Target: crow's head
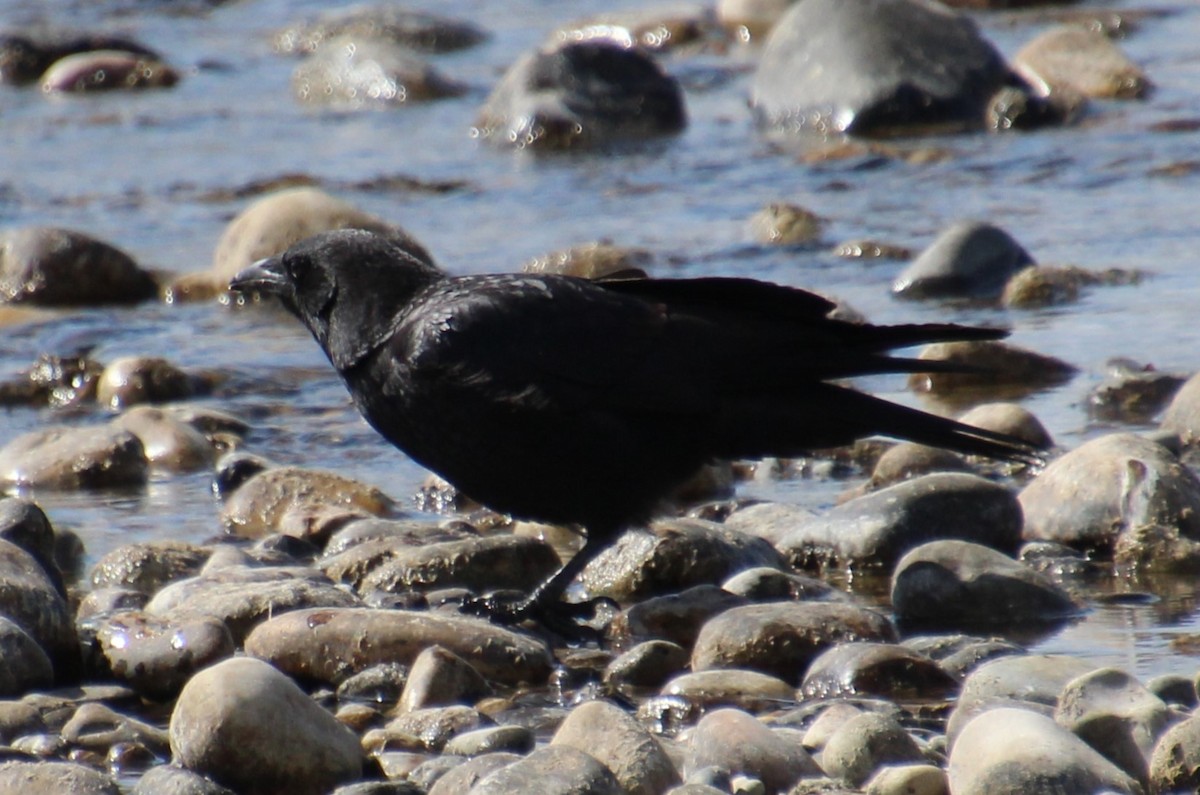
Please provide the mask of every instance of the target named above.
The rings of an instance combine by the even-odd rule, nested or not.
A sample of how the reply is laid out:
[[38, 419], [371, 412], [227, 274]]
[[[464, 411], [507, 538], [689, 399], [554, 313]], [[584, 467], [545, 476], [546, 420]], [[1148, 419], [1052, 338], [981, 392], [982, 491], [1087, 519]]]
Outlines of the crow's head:
[[229, 284], [231, 291], [274, 295], [307, 326], [337, 369], [344, 370], [354, 365], [392, 331], [396, 316], [421, 289], [443, 277], [436, 267], [413, 256], [394, 238], [362, 230], [345, 229], [321, 233], [300, 241], [278, 256], [260, 260], [237, 274]]

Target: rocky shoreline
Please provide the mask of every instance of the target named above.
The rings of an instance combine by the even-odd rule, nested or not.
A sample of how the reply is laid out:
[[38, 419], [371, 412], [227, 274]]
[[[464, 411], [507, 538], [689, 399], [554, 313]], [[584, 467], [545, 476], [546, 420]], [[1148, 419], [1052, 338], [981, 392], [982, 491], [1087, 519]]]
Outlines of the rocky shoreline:
[[[1021, 400], [1074, 378], [1072, 364], [1016, 345], [929, 346], [922, 357], [970, 361], [980, 373], [916, 375], [909, 385], [965, 421], [1051, 449], [1046, 466], [983, 462], [924, 447], [871, 440], [797, 461], [713, 462], [650, 527], [631, 529], [581, 573], [574, 595], [608, 599], [592, 622], [598, 642], [574, 644], [533, 623], [505, 629], [458, 612], [464, 597], [531, 587], [580, 547], [576, 531], [499, 517], [434, 479], [421, 491], [422, 505], [334, 470], [276, 463], [259, 453], [266, 416], [238, 416], [228, 397], [261, 389], [221, 369], [188, 370], [160, 353], [98, 361], [89, 350], [30, 352], [28, 370], [0, 383], [0, 410], [39, 417], [35, 431], [1, 435], [0, 498], [0, 793], [132, 795], [615, 793], [1170, 793], [1200, 788], [1200, 700], [1194, 675], [1169, 674], [1142, 681], [1126, 671], [1030, 650], [1038, 638], [1074, 621], [1107, 596], [1099, 582], [1128, 574], [1200, 572], [1200, 482], [1194, 470], [1200, 425], [1200, 378], [1117, 361], [1085, 409], [1115, 428], [1067, 451]], [[481, 104], [472, 135], [500, 150], [599, 157], [625, 146], [668, 146], [688, 128], [687, 83], [672, 77], [669, 58], [760, 46], [749, 105], [765, 140], [834, 136], [814, 157], [909, 156], [890, 136], [1065, 127], [1092, 102], [1141, 100], [1154, 85], [1118, 48], [1124, 18], [1086, 9], [1050, 10], [1045, 30], [1007, 62], [968, 17], [908, 0], [868, 0], [878, 12], [868, 26], [850, 3], [807, 0], [763, 17], [763, 4], [726, 2], [702, 13], [588, 20], [562, 28], [514, 63]], [[154, 300], [251, 314], [264, 334], [290, 320], [271, 306], [230, 296], [225, 286], [236, 271], [319, 230], [352, 227], [388, 235], [420, 260], [434, 255], [405, 229], [303, 179], [254, 187], [204, 270], [160, 272], [95, 236], [48, 225], [0, 231], [0, 326], [15, 330], [110, 305], [133, 313]], [[424, 60], [481, 45], [489, 33], [455, 19], [368, 9], [305, 20], [276, 33], [278, 55], [300, 57], [291, 86], [297, 103], [345, 113], [461, 98], [471, 90]], [[901, 300], [1025, 310], [1069, 306], [1094, 289], [1137, 287], [1146, 273], [1043, 264], [1007, 231], [985, 222], [952, 224], [918, 254], [872, 240], [843, 244], [839, 256], [912, 259], [890, 287]], [[0, 81], [53, 98], [104, 91], [168, 91], [194, 76], [139, 42], [100, 34], [49, 37], [18, 31], [0, 36]], [[86, 566], [88, 541], [39, 506], [39, 495], [139, 493], [157, 479], [212, 473], [214, 539], [183, 541], [167, 527], [154, 540], [122, 543]], [[526, 268], [592, 277], [657, 267], [645, 250], [593, 242], [536, 258]], [[798, 474], [845, 483], [839, 504], [823, 510], [738, 496], [745, 480]], [[812, 246], [824, 219], [780, 200], [749, 222], [761, 246]], [[897, 28], [962, 58], [955, 68], [928, 74], [895, 50]], [[917, 71], [895, 82], [853, 72], [875, 58]], [[822, 75], [797, 72], [815, 58], [828, 66]]]

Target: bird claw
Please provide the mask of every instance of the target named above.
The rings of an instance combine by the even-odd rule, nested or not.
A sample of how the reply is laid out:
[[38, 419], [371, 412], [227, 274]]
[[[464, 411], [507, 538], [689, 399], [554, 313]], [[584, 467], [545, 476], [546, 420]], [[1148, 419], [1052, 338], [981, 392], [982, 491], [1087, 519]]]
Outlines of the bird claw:
[[595, 619], [600, 607], [612, 605], [612, 600], [602, 597], [575, 603], [558, 600], [548, 601], [539, 599], [537, 594], [525, 596], [512, 591], [501, 591], [482, 596], [474, 596], [465, 598], [460, 608], [460, 612], [487, 618], [494, 623], [509, 626], [530, 620], [572, 641], [578, 642], [601, 641], [604, 631], [588, 625], [586, 621]]

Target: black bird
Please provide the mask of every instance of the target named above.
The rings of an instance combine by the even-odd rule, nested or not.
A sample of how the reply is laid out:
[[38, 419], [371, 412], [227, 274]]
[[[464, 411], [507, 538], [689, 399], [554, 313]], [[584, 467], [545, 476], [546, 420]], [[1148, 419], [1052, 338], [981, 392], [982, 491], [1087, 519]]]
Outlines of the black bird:
[[545, 522], [580, 525], [586, 530], [586, 545], [553, 577], [519, 602], [476, 601], [473, 609], [505, 622], [571, 609], [557, 600], [583, 566], [628, 526], [650, 519], [663, 497], [710, 460], [792, 456], [878, 434], [1000, 459], [1029, 460], [1037, 451], [1018, 439], [944, 419], [828, 382], [833, 379], [888, 372], [925, 372], [947, 369], [935, 362], [891, 357], [888, 350], [932, 341], [997, 339], [1006, 331], [945, 324], [877, 326], [829, 319], [833, 303], [806, 291], [743, 278], [585, 280], [568, 276], [518, 274], [450, 276], [410, 255], [384, 237], [355, 229], [318, 234], [240, 272], [229, 285], [232, 290], [277, 295], [307, 326], [346, 384], [361, 415], [388, 441], [471, 497], [500, 512]]

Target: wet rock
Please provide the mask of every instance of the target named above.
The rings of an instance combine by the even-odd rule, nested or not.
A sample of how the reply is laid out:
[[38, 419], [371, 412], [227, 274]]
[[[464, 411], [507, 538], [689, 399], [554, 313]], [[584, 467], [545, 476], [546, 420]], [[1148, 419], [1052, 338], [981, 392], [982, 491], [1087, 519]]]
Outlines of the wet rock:
[[323, 795], [337, 784], [357, 779], [361, 775], [363, 754], [356, 737], [279, 671], [258, 659], [234, 657], [197, 673], [182, 690], [170, 719], [171, 751], [183, 767], [205, 775], [245, 795], [284, 791], [301, 794]]
[[325, 571], [332, 573], [368, 549], [374, 549], [373, 565], [351, 581], [361, 594], [379, 591], [392, 593], [414, 590], [426, 591], [452, 587], [465, 587], [477, 592], [505, 589], [527, 590], [550, 576], [561, 567], [561, 562], [549, 544], [534, 538], [500, 535], [439, 542], [433, 541], [419, 546], [403, 543], [362, 545], [332, 559]]
[[300, 102], [312, 105], [330, 105], [340, 109], [356, 109], [368, 107], [397, 107], [412, 102], [452, 97], [463, 93], [464, 87], [448, 78], [403, 46], [384, 41], [338, 37], [328, 41], [296, 67], [292, 76], [292, 93]]
[[873, 490], [905, 481], [917, 476], [937, 472], [970, 472], [970, 467], [960, 455], [951, 451], [908, 442], [898, 444], [888, 449], [876, 462], [868, 485]]
[[605, 669], [603, 678], [606, 683], [620, 687], [651, 688], [661, 687], [667, 680], [683, 671], [688, 665], [690, 656], [689, 651], [678, 644], [663, 640], [652, 640], [640, 643], [614, 658]]
[[336, 682], [379, 662], [398, 662], [409, 666], [422, 649], [435, 644], [452, 651], [489, 680], [507, 684], [544, 682], [550, 674], [551, 659], [548, 648], [540, 641], [475, 618], [443, 613], [358, 608], [304, 610], [270, 619], [252, 633], [245, 642], [246, 653], [263, 658], [296, 678], [309, 681]]
[[514, 753], [496, 752], [482, 755], [456, 765], [439, 777], [428, 789], [428, 795], [466, 795], [475, 784], [493, 772], [520, 760], [521, 756]]
[[612, 623], [609, 632], [612, 637], [633, 641], [644, 639], [660, 639], [673, 642], [685, 648], [691, 647], [705, 622], [710, 618], [731, 608], [747, 604], [748, 600], [744, 597], [735, 595], [713, 585], [700, 585], [675, 594], [649, 598], [632, 605], [617, 616]]
[[131, 790], [131, 795], [236, 795], [232, 791], [198, 774], [172, 764], [154, 766], [145, 772]]
[[1066, 591], [1047, 576], [993, 549], [976, 544], [954, 540], [928, 542], [907, 553], [896, 565], [892, 580], [892, 602], [897, 621], [931, 626], [941, 629], [974, 624], [989, 625], [1027, 626], [1031, 623], [1055, 622], [1079, 613], [1080, 608]]
[[48, 518], [40, 507], [29, 500], [14, 498], [0, 498], [0, 538], [15, 545], [31, 555], [50, 579], [60, 594], [67, 596], [59, 563], [57, 547], [60, 534], [50, 523]]
[[731, 530], [719, 524], [692, 519], [658, 520], [650, 526], [650, 532], [632, 531], [626, 533], [588, 564], [580, 578], [591, 597], [605, 596], [624, 603], [673, 592], [704, 584], [718, 584], [736, 572], [749, 568], [764, 566], [784, 568], [784, 560], [766, 541]]
[[62, 29], [34, 28], [20, 31], [12, 30], [0, 35], [0, 84], [23, 85], [35, 82], [56, 61], [69, 55], [98, 50], [116, 50], [158, 58], [154, 51], [131, 39], [101, 32], [84, 32]]
[[146, 612], [172, 622], [183, 623], [214, 617], [224, 622], [237, 643], [241, 642], [257, 624], [288, 611], [318, 608], [352, 607], [359, 604], [357, 599], [316, 572], [298, 568], [264, 568], [230, 567], [174, 582], [158, 592], [146, 606]]
[[755, 671], [726, 668], [697, 671], [680, 675], [670, 680], [661, 690], [662, 695], [679, 699], [701, 710], [724, 706], [737, 708], [752, 712], [770, 710], [794, 703], [797, 698], [794, 687], [782, 679]]
[[388, 5], [362, 5], [329, 11], [319, 16], [284, 28], [274, 35], [274, 49], [281, 54], [311, 54], [333, 39], [372, 40], [388, 42], [421, 51], [437, 53], [469, 48], [487, 39], [487, 33], [471, 23], [435, 14]]
[[491, 720], [475, 709], [460, 704], [442, 707], [422, 708], [399, 714], [380, 729], [370, 730], [362, 736], [362, 746], [370, 752], [376, 753], [386, 750], [403, 749], [411, 751], [428, 751], [441, 752], [446, 744], [454, 737], [493, 725]]
[[491, 693], [491, 689], [481, 675], [462, 658], [444, 648], [435, 645], [422, 650], [414, 660], [398, 706], [401, 711], [409, 711], [426, 707], [456, 704], [472, 704]]
[[1154, 677], [1146, 682], [1146, 689], [1170, 706], [1180, 707], [1191, 710], [1200, 704], [1195, 683], [1191, 678], [1177, 674], [1167, 673]]
[[845, 4], [834, 0], [794, 3], [771, 30], [754, 79], [752, 104], [760, 125], [774, 131], [793, 132], [872, 134], [939, 130], [982, 129], [993, 94], [1014, 83], [1001, 55], [980, 34], [971, 19], [944, 9], [907, 0], [874, 0], [868, 3]]
[[0, 302], [29, 303], [45, 306], [77, 306], [111, 304], [132, 304], [152, 298], [157, 294], [157, 284], [127, 253], [81, 232], [51, 227], [21, 227], [0, 234]]
[[136, 406], [117, 417], [111, 424], [113, 428], [127, 431], [135, 435], [141, 442], [146, 459], [154, 467], [174, 472], [184, 472], [211, 467], [216, 458], [216, 451], [209, 441], [191, 426], [181, 421], [168, 412], [149, 406]]
[[931, 344], [921, 350], [917, 358], [970, 365], [975, 372], [937, 373], [919, 373], [910, 375], [908, 381], [910, 388], [917, 392], [931, 393], [943, 398], [977, 396], [983, 399], [976, 402], [1015, 398], [1065, 383], [1075, 376], [1077, 369], [1061, 360], [1001, 342], [991, 341], [967, 341]]
[[642, 249], [634, 249], [603, 242], [594, 242], [576, 246], [534, 258], [522, 266], [522, 271], [528, 273], [552, 273], [591, 279], [617, 275], [626, 276], [644, 276], [653, 258], [650, 252]]
[[1020, 542], [1022, 515], [1016, 496], [1000, 485], [975, 475], [959, 473], [941, 473], [921, 476], [848, 501], [832, 509], [826, 514], [803, 523], [777, 542], [777, 547], [798, 566], [817, 561], [853, 566], [878, 566], [889, 570], [903, 554], [929, 540], [960, 539], [1015, 554]]
[[728, 528], [764, 539], [776, 547], [799, 526], [814, 518], [817, 514], [802, 506], [789, 503], [765, 502], [737, 508], [726, 518], [724, 525]]
[[1142, 365], [1124, 360], [1108, 361], [1108, 378], [1088, 393], [1087, 406], [1089, 415], [1097, 419], [1108, 422], [1148, 423], [1170, 403], [1186, 381], [1186, 376], [1154, 370], [1152, 365]]
[[1109, 37], [1098, 31], [1072, 25], [1062, 25], [1043, 32], [1019, 50], [1013, 58], [1014, 65], [1033, 80], [1043, 82], [1053, 91], [1065, 87], [1092, 98], [1113, 99], [1137, 99], [1145, 97], [1151, 89], [1151, 82], [1141, 68], [1131, 61]]
[[812, 212], [797, 205], [780, 202], [775, 202], [768, 205], [753, 215], [749, 222], [750, 234], [756, 240], [762, 243], [782, 245], [795, 245], [815, 242], [821, 235], [823, 220]]
[[144, 697], [154, 700], [166, 700], [175, 696], [195, 672], [233, 654], [235, 649], [232, 635], [224, 623], [217, 618], [207, 617], [181, 623], [172, 622], [139, 612], [122, 612], [100, 620], [95, 637], [113, 677], [126, 683]]
[[293, 244], [319, 232], [345, 228], [365, 230], [388, 236], [404, 251], [426, 262], [432, 261], [423, 247], [398, 227], [361, 210], [316, 188], [300, 187], [281, 190], [260, 198], [240, 213], [225, 229], [216, 247], [210, 277], [223, 290], [237, 272], [260, 259], [281, 253]]
[[78, 93], [102, 91], [172, 87], [180, 80], [180, 74], [166, 63], [154, 57], [120, 50], [96, 50], [67, 56], [53, 63], [42, 76], [41, 87], [45, 93]]
[[[41, 354], [30, 368], [19, 374], [11, 381], [0, 383], [0, 406], [71, 407], [84, 404], [94, 397], [96, 383], [103, 369], [103, 365], [92, 359], [86, 350], [69, 355]], [[0, 304], [0, 310], [7, 308]], [[6, 307], [14, 310], [18, 307]]]
[[527, 753], [533, 750], [536, 741], [532, 731], [522, 726], [509, 725], [482, 728], [457, 735], [449, 740], [442, 749], [445, 754], [473, 757], [503, 752], [518, 753]]
[[720, 709], [703, 716], [691, 734], [684, 762], [684, 774], [689, 780], [696, 772], [709, 767], [752, 776], [761, 781], [767, 793], [788, 792], [793, 784], [802, 778], [821, 776], [822, 772], [810, 755], [800, 745], [787, 741], [749, 714], [736, 709]]
[[895, 631], [885, 617], [868, 609], [848, 604], [777, 602], [733, 608], [709, 620], [702, 629], [693, 649], [692, 667], [695, 672], [713, 668], [749, 668], [782, 678], [790, 682], [798, 682], [812, 661], [818, 654], [836, 643], [861, 640], [895, 642]]
[[851, 718], [834, 731], [820, 754], [821, 767], [827, 775], [844, 781], [856, 787], [862, 787], [882, 766], [922, 762], [926, 760], [916, 743], [894, 717], [869, 712]]
[[151, 597], [167, 583], [193, 576], [198, 573], [209, 555], [208, 549], [180, 541], [161, 540], [134, 543], [121, 546], [101, 558], [90, 571], [89, 580], [95, 589], [120, 586], [127, 587]]
[[570, 747], [591, 755], [611, 770], [625, 792], [641, 795], [654, 795], [679, 782], [679, 777], [670, 759], [658, 742], [631, 716], [619, 707], [605, 701], [591, 701], [574, 708], [559, 727], [550, 742], [550, 747]]
[[135, 435], [112, 426], [52, 427], [28, 432], [13, 439], [0, 449], [0, 484], [16, 485], [65, 491], [132, 487], [144, 485], [148, 478], [148, 464], [142, 443]]
[[1025, 515], [1025, 538], [1059, 542], [1078, 549], [1111, 552], [1120, 536], [1144, 527], [1163, 526], [1177, 529], [1183, 538], [1200, 541], [1200, 480], [1163, 446], [1134, 434], [1111, 434], [1090, 441], [1050, 463], [1042, 473], [1018, 495]]
[[[281, 467], [266, 470], [253, 476], [232, 494], [221, 508], [221, 521], [229, 532], [248, 538], [260, 538], [291, 524], [292, 534], [319, 542], [324, 540], [320, 531], [331, 529], [314, 520], [325, 510], [334, 510], [338, 513], [363, 516], [384, 514], [392, 509], [393, 501], [376, 488], [331, 472], [293, 467]], [[314, 538], [307, 530], [318, 530]]]
[[959, 417], [959, 421], [969, 425], [1014, 436], [1042, 449], [1050, 449], [1054, 443], [1050, 434], [1038, 418], [1031, 412], [1018, 404], [1005, 402], [979, 404]]
[[1161, 429], [1178, 435], [1184, 444], [1192, 446], [1200, 439], [1200, 374], [1196, 374], [1187, 379], [1174, 395], [1166, 409], [1161, 422]]
[[1056, 724], [1051, 718], [1023, 709], [1002, 708], [987, 711], [974, 718], [962, 731], [949, 756], [948, 772], [951, 791], [959, 795], [981, 795], [999, 792], [1108, 792], [1132, 795], [1142, 791], [1136, 782], [1077, 737]]
[[590, 755], [571, 747], [559, 745], [538, 749], [522, 759], [487, 775], [471, 788], [470, 795], [507, 795], [518, 792], [537, 792], [546, 795], [620, 795], [625, 791], [610, 770]]
[[525, 54], [510, 68], [490, 96], [476, 121], [476, 134], [497, 144], [541, 151], [592, 148], [624, 140], [634, 140], [677, 133], [687, 125], [682, 91], [677, 81], [665, 74], [651, 57], [637, 48], [628, 49], [611, 42], [595, 40], [569, 43], [550, 49]]
[[112, 777], [84, 765], [71, 762], [57, 761], [8, 761], [0, 764], [0, 792], [28, 795], [60, 795], [65, 792], [74, 795], [120, 795], [120, 790]]
[[1014, 274], [1034, 264], [1033, 257], [1007, 232], [987, 222], [961, 221], [946, 229], [894, 281], [892, 291], [897, 296], [916, 299], [937, 298], [967, 298], [979, 300], [994, 300], [999, 298], [1006, 284]]
[[47, 732], [48, 728], [38, 707], [24, 701], [16, 701], [0, 700], [0, 741], [9, 746], [16, 737], [39, 734]]
[[63, 739], [74, 747], [103, 752], [121, 744], [136, 744], [160, 758], [168, 754], [167, 731], [118, 712], [102, 703], [86, 703], [79, 706], [62, 727], [60, 733]]
[[[1061, 655], [1017, 655], [1004, 657], [984, 663], [974, 670], [963, 683], [956, 710], [970, 710], [974, 705], [998, 699], [1010, 699], [1053, 708], [1063, 688], [1078, 677], [1091, 673], [1094, 668], [1081, 660]], [[953, 744], [954, 736], [950, 734], [949, 738]]]
[[895, 644], [866, 642], [847, 642], [830, 648], [818, 655], [809, 666], [800, 687], [801, 694], [808, 698], [825, 698], [848, 695], [875, 696], [891, 700], [928, 700], [948, 698], [957, 693], [959, 682], [928, 657], [914, 650]]
[[1113, 268], [1097, 272], [1074, 266], [1053, 266], [1039, 265], [1018, 271], [1007, 283], [1000, 298], [1001, 305], [1011, 308], [1034, 308], [1067, 304], [1076, 301], [1086, 288], [1094, 286], [1114, 286], [1136, 284], [1144, 278], [1144, 274], [1135, 270], [1126, 270]]
[[656, 53], [694, 52], [721, 48], [728, 43], [728, 36], [719, 28], [708, 9], [692, 6], [685, 6], [677, 8], [664, 8], [629, 9], [599, 14], [559, 28], [551, 36], [551, 41], [579, 41], [599, 39], [611, 40], [626, 48], [637, 47]]
[[868, 780], [863, 789], [864, 795], [949, 795], [948, 779], [945, 771], [935, 765], [918, 763], [897, 765], [884, 765]]
[[0, 657], [5, 663], [0, 669], [0, 697], [18, 696], [35, 689], [49, 688], [53, 683], [53, 673], [52, 662], [40, 645], [21, 626], [0, 614]]
[[78, 639], [66, 600], [32, 555], [9, 541], [0, 540], [0, 614], [11, 622], [31, 640], [27, 643], [14, 629], [5, 632], [7, 646], [15, 651], [21, 650], [24, 659], [31, 663], [37, 656], [36, 650], [29, 647], [29, 643], [35, 644], [51, 661], [54, 681], [60, 684], [74, 681], [79, 674], [81, 663]]
[[1166, 731], [1158, 741], [1150, 758], [1149, 771], [1152, 792], [1160, 793], [1194, 791], [1200, 788], [1200, 715], [1192, 715]]
[[206, 391], [202, 380], [192, 376], [162, 358], [138, 356], [117, 358], [106, 366], [96, 385], [96, 399], [100, 404], [113, 409], [120, 409], [141, 403], [159, 403], [186, 399]]
[[848, 599], [846, 594], [821, 580], [816, 578], [788, 571], [783, 571], [767, 567], [759, 567], [740, 572], [727, 580], [722, 586], [723, 591], [744, 597], [752, 602], [775, 601], [790, 599], [801, 601], [842, 601]]
[[1084, 675], [1068, 683], [1060, 693], [1054, 717], [1059, 724], [1087, 740], [1092, 738], [1079, 730], [1091, 724], [1093, 731], [1102, 718], [1119, 724], [1133, 742], [1138, 770], [1119, 763], [1116, 755], [1108, 753], [1103, 745], [1089, 742], [1094, 747], [1137, 779], [1144, 781], [1146, 766], [1157, 740], [1175, 719], [1166, 704], [1129, 674], [1115, 668], [1102, 668]]

